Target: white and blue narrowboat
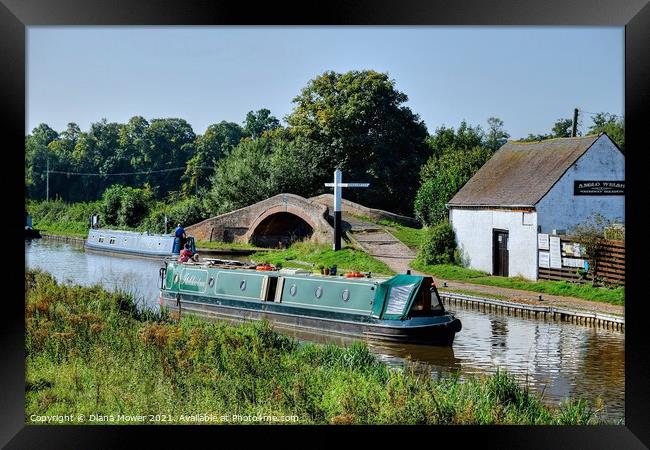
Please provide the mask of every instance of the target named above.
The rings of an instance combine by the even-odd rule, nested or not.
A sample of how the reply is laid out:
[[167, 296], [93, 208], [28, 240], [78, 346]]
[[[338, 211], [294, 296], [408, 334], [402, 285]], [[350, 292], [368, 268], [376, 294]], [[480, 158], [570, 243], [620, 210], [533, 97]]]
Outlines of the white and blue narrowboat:
[[[180, 254], [181, 247], [180, 239], [172, 235], [155, 234], [146, 232], [138, 232], [104, 229], [90, 229], [85, 245], [86, 251], [98, 252], [116, 255], [157, 258], [174, 257]], [[196, 253], [194, 239], [188, 236], [187, 240], [193, 253]]]

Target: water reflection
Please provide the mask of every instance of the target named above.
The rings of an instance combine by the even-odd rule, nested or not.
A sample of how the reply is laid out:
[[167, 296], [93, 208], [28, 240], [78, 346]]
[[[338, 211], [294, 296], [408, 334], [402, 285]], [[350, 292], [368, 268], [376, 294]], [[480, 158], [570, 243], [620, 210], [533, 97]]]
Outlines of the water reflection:
[[[546, 320], [534, 320], [453, 306], [449, 309], [463, 322], [463, 329], [456, 337], [453, 348], [413, 345], [395, 345], [368, 341], [369, 348], [385, 363], [397, 367], [411, 361], [424, 364], [434, 377], [455, 373], [463, 375], [493, 373], [498, 369], [505, 369], [540, 393], [547, 404], [557, 405], [566, 398], [584, 398], [603, 405], [602, 416], [614, 420], [624, 417], [624, 334], [614, 331]], [[39, 267], [51, 273], [59, 280], [87, 285], [99, 283], [109, 289], [127, 290], [142, 298], [145, 304], [154, 308], [158, 308], [158, 270], [163, 265], [161, 261], [85, 253], [81, 247], [45, 240], [34, 240], [25, 244], [27, 266]], [[334, 336], [324, 333], [307, 333], [289, 329], [280, 330], [303, 341], [349, 345], [354, 339]]]

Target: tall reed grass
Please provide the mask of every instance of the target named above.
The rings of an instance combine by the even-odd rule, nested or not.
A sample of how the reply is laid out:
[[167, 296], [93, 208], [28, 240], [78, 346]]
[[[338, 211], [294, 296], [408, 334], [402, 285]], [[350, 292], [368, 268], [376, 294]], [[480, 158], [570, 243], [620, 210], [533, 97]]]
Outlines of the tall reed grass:
[[294, 417], [296, 421], [283, 423], [338, 424], [592, 424], [597, 422], [593, 408], [583, 401], [570, 401], [558, 408], [549, 408], [506, 373], [460, 380], [452, 375], [436, 380], [410, 366], [395, 371], [378, 361], [363, 343], [355, 343], [346, 348], [330, 345], [304, 344], [278, 333], [266, 322], [236, 326], [187, 316], [178, 321], [166, 314], [137, 308], [133, 298], [123, 293], [110, 293], [99, 287], [83, 287], [58, 284], [48, 273], [30, 270], [26, 274], [26, 422], [34, 415], [84, 414], [87, 422], [90, 415], [112, 417], [111, 423], [134, 423], [121, 415], [143, 415], [145, 422], [162, 414], [173, 422], [183, 423], [182, 415], [246, 415], [260, 417]]

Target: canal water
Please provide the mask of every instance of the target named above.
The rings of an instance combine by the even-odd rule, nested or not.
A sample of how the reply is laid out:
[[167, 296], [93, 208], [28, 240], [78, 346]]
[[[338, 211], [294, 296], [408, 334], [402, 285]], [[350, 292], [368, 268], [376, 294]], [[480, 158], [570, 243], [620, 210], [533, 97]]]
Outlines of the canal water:
[[[458, 373], [462, 376], [494, 373], [498, 369], [507, 371], [542, 395], [545, 404], [556, 405], [568, 398], [584, 398], [600, 409], [599, 416], [611, 421], [622, 421], [624, 416], [624, 334], [616, 331], [557, 322], [502, 315], [494, 312], [483, 312], [458, 306], [449, 306], [449, 310], [462, 321], [463, 329], [457, 335], [452, 348], [415, 345], [380, 344], [368, 342], [369, 347], [379, 359], [394, 367], [401, 367], [407, 360], [421, 363], [435, 376]], [[44, 239], [25, 241], [26, 265], [31, 268], [40, 268], [53, 274], [59, 281], [85, 285], [100, 284], [110, 290], [121, 289], [132, 293], [145, 305], [158, 309], [158, 270], [163, 266], [160, 261], [135, 258], [124, 258], [84, 252], [83, 247]], [[286, 332], [301, 340], [347, 344], [349, 339], [286, 330]], [[234, 256], [227, 259], [243, 259]]]

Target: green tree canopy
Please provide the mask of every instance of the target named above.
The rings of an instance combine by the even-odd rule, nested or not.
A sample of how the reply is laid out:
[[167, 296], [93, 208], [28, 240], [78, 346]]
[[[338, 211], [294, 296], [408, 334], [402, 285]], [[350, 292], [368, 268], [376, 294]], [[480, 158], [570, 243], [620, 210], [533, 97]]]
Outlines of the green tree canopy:
[[395, 88], [395, 82], [386, 74], [369, 70], [347, 72], [343, 74], [329, 71], [311, 80], [293, 100], [296, 106], [291, 114], [286, 118], [291, 136], [295, 139], [299, 150], [303, 152], [303, 158], [312, 160], [318, 172], [305, 189], [309, 194], [324, 192], [323, 183], [329, 181], [335, 168], [341, 168], [346, 180], [371, 182], [371, 189], [348, 190], [344, 196], [368, 205], [406, 213], [410, 211], [417, 185], [415, 176], [429, 153], [424, 141], [427, 135], [426, 127], [419, 117], [404, 105], [408, 97]]
[[55, 165], [56, 161], [47, 146], [58, 138], [58, 133], [46, 124], [42, 123], [33, 129], [31, 134], [26, 137], [25, 146], [26, 182], [28, 188], [28, 193], [30, 197], [45, 198], [46, 185], [45, 182], [46, 175], [45, 174], [48, 162]]
[[214, 175], [217, 162], [235, 147], [245, 135], [245, 131], [237, 124], [232, 122], [223, 121], [217, 124], [213, 124], [209, 126], [204, 134], [197, 137], [195, 142], [196, 152], [194, 156], [188, 160], [186, 170], [183, 176], [183, 193], [187, 196], [193, 191], [195, 192], [202, 188], [209, 188], [210, 184], [210, 178]]
[[488, 130], [485, 137], [485, 145], [489, 150], [495, 151], [505, 144], [510, 136], [504, 129], [504, 121], [496, 117], [491, 117], [487, 119], [488, 126]]
[[230, 152], [228, 156], [218, 162], [216, 172], [212, 179], [212, 188], [209, 194], [208, 203], [211, 213], [220, 214], [234, 210], [260, 201], [274, 194], [270, 189], [270, 161], [272, 150], [272, 141], [265, 138], [251, 140], [244, 140]]
[[603, 132], [607, 134], [624, 152], [625, 150], [625, 141], [624, 118], [608, 113], [602, 112], [594, 115], [592, 118], [593, 124], [588, 130], [588, 134], [597, 134]]
[[555, 138], [571, 137], [572, 134], [573, 120], [569, 118], [565, 119], [561, 118], [556, 120], [552, 128], [550, 133], [546, 134], [530, 134], [525, 138], [519, 141], [529, 142], [538, 141]]
[[484, 146], [486, 136], [480, 125], [471, 127], [464, 119], [457, 128], [442, 126], [436, 129], [435, 133], [427, 137], [426, 141], [431, 151], [430, 155], [435, 158], [439, 157], [444, 153], [449, 151], [468, 150], [478, 146]]
[[447, 217], [446, 204], [483, 165], [493, 154], [489, 148], [477, 146], [470, 150], [460, 149], [446, 151], [439, 157], [432, 157], [422, 169], [422, 183], [416, 197], [414, 206], [416, 218], [426, 225], [434, 225], [444, 221]]
[[254, 139], [262, 136], [264, 132], [271, 131], [281, 127], [279, 120], [276, 117], [272, 116], [270, 110], [264, 108], [255, 112], [249, 111], [246, 116], [244, 130], [247, 135]]

